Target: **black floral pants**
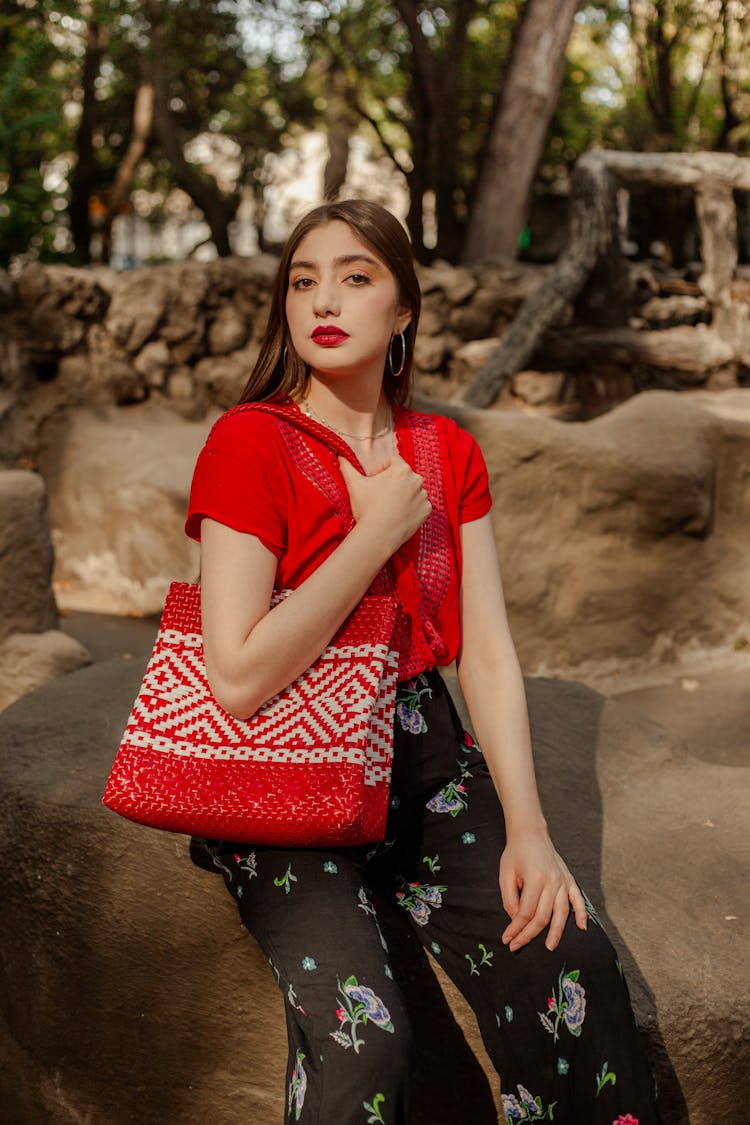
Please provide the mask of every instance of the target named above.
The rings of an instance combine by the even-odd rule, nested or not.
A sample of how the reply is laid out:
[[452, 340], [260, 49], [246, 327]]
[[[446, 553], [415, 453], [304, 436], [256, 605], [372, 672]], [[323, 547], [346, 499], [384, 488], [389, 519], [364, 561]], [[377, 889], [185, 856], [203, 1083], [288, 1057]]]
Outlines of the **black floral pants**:
[[321, 1125], [408, 1125], [411, 1031], [403, 998], [394, 978], [369, 892], [375, 884], [385, 888], [409, 917], [420, 940], [443, 967], [474, 1009], [488, 1054], [500, 1076], [505, 1122], [553, 1121], [567, 1125], [651, 1125], [658, 1121], [651, 1078], [616, 954], [592, 910], [588, 930], [580, 932], [571, 916], [557, 950], [547, 951], [543, 934], [514, 954], [499, 939], [508, 922], [498, 887], [498, 867], [505, 840], [502, 810], [477, 744], [464, 732], [442, 678], [434, 671], [399, 686], [395, 722], [395, 750], [390, 813], [383, 844], [335, 850], [277, 848], [194, 841], [206, 864], [222, 872], [246, 926], [264, 950], [285, 999], [290, 1050], [286, 1095], [286, 1121]]

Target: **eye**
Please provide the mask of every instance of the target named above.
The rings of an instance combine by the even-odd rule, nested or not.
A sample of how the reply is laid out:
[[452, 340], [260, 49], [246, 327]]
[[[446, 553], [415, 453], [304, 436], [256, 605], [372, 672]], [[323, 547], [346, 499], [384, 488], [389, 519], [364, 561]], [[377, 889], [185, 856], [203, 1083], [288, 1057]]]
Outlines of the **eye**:
[[297, 291], [305, 290], [312, 286], [313, 280], [308, 277], [299, 277], [290, 282], [290, 288]]
[[350, 281], [356, 286], [360, 286], [370, 284], [370, 279], [365, 273], [357, 272], [350, 275], [348, 279]]

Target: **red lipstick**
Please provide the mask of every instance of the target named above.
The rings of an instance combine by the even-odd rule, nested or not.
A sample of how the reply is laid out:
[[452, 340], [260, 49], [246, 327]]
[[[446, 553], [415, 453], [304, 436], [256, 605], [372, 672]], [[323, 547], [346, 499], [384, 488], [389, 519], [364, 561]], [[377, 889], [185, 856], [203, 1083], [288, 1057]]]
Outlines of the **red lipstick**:
[[333, 347], [339, 345], [348, 338], [348, 334], [342, 329], [334, 325], [317, 326], [312, 333], [312, 339], [318, 344], [324, 347]]

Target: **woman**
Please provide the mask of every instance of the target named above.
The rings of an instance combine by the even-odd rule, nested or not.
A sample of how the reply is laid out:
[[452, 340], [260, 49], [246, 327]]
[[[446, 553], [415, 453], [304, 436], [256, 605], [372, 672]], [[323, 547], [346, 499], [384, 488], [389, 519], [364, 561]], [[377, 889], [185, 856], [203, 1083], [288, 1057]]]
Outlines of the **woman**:
[[[245, 924], [264, 949], [285, 998], [290, 1044], [286, 1120], [342, 1125], [371, 1121], [405, 1124], [409, 1119], [409, 1022], [368, 892], [377, 881], [408, 914], [420, 939], [468, 998], [501, 1081], [506, 1120], [643, 1125], [657, 1121], [651, 1081], [614, 952], [549, 836], [537, 793], [522, 678], [509, 632], [491, 524], [486, 468], [476, 442], [452, 421], [405, 410], [421, 296], [406, 235], [391, 214], [364, 200], [320, 206], [299, 223], [282, 257], [262, 351], [241, 400], [273, 402], [300, 439], [292, 448], [270, 413], [245, 407], [225, 415], [210, 436], [196, 467], [186, 530], [201, 541], [204, 648], [210, 683], [220, 704], [243, 719], [310, 666], [388, 562], [400, 603], [399, 666], [390, 808], [385, 841], [349, 849], [285, 849], [203, 841], [204, 854], [224, 875]], [[350, 532], [305, 467], [310, 454], [348, 495], [355, 522]], [[461, 727], [437, 668], [453, 660], [482, 751]], [[273, 586], [293, 589], [285, 601], [268, 611]], [[356, 454], [362, 474], [341, 454], [348, 447]]]

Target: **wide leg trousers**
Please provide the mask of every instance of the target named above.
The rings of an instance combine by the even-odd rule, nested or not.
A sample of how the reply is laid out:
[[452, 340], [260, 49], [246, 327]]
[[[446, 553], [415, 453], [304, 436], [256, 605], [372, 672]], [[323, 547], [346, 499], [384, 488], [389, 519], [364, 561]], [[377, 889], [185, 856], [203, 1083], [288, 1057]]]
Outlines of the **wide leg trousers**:
[[486, 1049], [499, 1075], [506, 1122], [552, 1121], [564, 1125], [650, 1125], [658, 1121], [651, 1075], [631, 1009], [618, 957], [592, 910], [587, 931], [579, 931], [571, 914], [558, 948], [552, 953], [544, 945], [544, 933], [514, 954], [499, 939], [508, 923], [499, 892], [498, 867], [505, 840], [502, 810], [478, 746], [462, 728], [442, 678], [435, 671], [399, 685], [395, 719], [395, 748], [390, 810], [385, 841], [379, 844], [347, 849], [294, 849], [203, 842], [203, 859], [223, 874], [244, 923], [263, 949], [285, 1001], [289, 1043], [285, 1121], [313, 1125], [409, 1125], [411, 1035], [408, 1012], [394, 977], [371, 897], [373, 886], [384, 888], [408, 916], [420, 940], [443, 967], [474, 1010]]

